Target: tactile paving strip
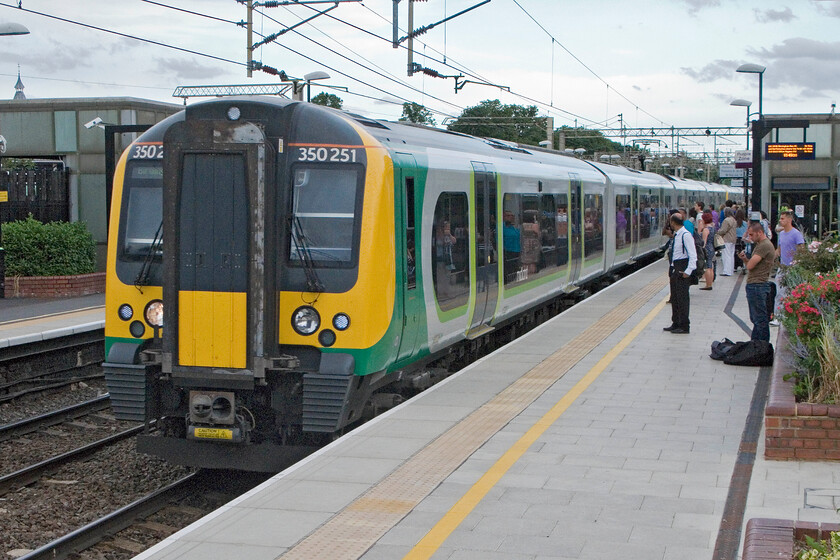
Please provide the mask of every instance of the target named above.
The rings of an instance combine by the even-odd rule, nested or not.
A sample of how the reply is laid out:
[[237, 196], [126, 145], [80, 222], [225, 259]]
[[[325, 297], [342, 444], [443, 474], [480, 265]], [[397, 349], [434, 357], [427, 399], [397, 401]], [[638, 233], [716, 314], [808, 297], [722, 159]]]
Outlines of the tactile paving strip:
[[304, 559], [355, 560], [361, 556], [426, 497], [473, 453], [536, 399], [668, 284], [663, 275], [617, 306], [559, 350], [512, 383], [509, 387], [443, 434], [319, 528], [280, 557], [287, 560]]

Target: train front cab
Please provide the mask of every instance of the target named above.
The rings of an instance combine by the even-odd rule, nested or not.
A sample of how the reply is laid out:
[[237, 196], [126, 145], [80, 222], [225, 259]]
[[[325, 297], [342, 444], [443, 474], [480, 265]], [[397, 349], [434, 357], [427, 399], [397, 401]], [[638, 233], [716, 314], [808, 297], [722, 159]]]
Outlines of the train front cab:
[[[150, 435], [139, 438], [138, 449], [178, 463], [257, 470], [276, 470], [289, 459], [309, 451], [321, 434], [332, 434], [361, 416], [365, 402], [376, 386], [376, 373], [394, 358], [382, 339], [394, 333], [394, 223], [394, 210], [393, 171], [387, 153], [358, 124], [315, 106], [232, 100], [188, 107], [185, 120], [169, 126], [162, 141], [166, 151], [163, 161], [162, 286], [163, 328], [155, 330], [133, 357], [110, 355], [111, 379], [118, 378], [117, 358], [124, 361], [123, 373], [144, 374], [145, 420], [157, 419], [165, 437]], [[123, 284], [125, 293], [137, 289]]]

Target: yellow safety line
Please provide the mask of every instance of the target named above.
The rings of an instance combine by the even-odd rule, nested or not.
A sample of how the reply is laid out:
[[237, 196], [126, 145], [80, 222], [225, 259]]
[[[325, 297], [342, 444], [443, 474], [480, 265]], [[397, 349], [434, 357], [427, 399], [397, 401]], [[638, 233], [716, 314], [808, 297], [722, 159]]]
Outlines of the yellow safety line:
[[73, 310], [46, 314], [38, 316], [5, 321], [0, 322], [0, 326], [15, 325], [28, 322], [32, 324], [39, 324], [44, 322], [48, 319], [65, 318], [70, 318], [79, 315], [89, 315], [92, 311], [103, 312], [106, 306], [102, 305], [100, 306], [95, 306]]
[[475, 508], [483, 498], [499, 481], [503, 476], [542, 435], [569, 407], [583, 392], [606, 368], [644, 329], [664, 307], [666, 303], [665, 298], [645, 316], [619, 343], [603, 356], [595, 366], [514, 444], [470, 489], [412, 549], [403, 560], [417, 560], [430, 558], [451, 534]]

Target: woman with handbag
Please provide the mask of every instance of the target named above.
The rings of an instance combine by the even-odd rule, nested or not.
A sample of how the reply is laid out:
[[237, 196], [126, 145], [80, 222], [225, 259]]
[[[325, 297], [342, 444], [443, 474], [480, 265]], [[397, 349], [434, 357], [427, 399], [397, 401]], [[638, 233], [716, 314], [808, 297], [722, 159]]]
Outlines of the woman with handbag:
[[705, 252], [705, 269], [703, 273], [705, 282], [705, 286], [699, 290], [712, 290], [714, 279], [716, 260], [716, 253], [715, 240], [720, 236], [715, 236], [716, 229], [713, 223], [713, 217], [711, 211], [707, 210], [702, 213], [700, 222], [701, 226], [700, 232]]

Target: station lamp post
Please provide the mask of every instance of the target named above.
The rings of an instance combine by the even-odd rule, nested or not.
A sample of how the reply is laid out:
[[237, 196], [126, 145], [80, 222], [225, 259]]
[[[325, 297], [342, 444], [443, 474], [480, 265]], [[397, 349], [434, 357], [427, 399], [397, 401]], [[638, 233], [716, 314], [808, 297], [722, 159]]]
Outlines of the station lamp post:
[[307, 90], [307, 102], [311, 102], [311, 82], [314, 80], [330, 79], [330, 75], [323, 71], [315, 71], [304, 75], [304, 79], [306, 84]]
[[761, 170], [761, 160], [762, 140], [768, 131], [765, 128], [763, 113], [763, 75], [766, 69], [765, 67], [757, 64], [749, 63], [739, 66], [735, 71], [739, 73], [759, 74], [759, 101], [758, 120], [752, 123], [753, 145], [753, 185], [751, 201], [752, 211], [758, 211], [761, 209], [761, 193], [762, 189]]
[[[730, 101], [730, 106], [741, 106], [746, 107], [746, 124], [747, 128], [746, 139], [746, 149], [749, 150], [750, 142], [750, 116], [757, 113], [750, 113], [750, 109], [752, 102], [741, 98]], [[743, 182], [744, 200], [745, 204], [749, 200], [748, 196], [749, 180], [749, 169], [745, 167]]]
[[[5, 216], [8, 206], [8, 189], [7, 185], [0, 184], [0, 299], [5, 298], [5, 251], [2, 246], [2, 225], [5, 220]], [[12, 22], [0, 23], [0, 36], [13, 36], [30, 34], [30, 31], [26, 27], [21, 24]], [[5, 151], [6, 144], [4, 139], [2, 146], [2, 152]]]

